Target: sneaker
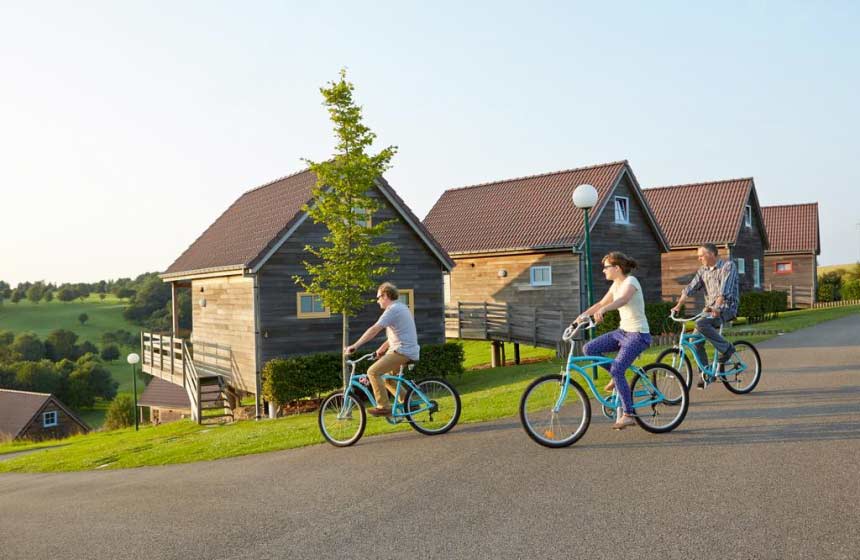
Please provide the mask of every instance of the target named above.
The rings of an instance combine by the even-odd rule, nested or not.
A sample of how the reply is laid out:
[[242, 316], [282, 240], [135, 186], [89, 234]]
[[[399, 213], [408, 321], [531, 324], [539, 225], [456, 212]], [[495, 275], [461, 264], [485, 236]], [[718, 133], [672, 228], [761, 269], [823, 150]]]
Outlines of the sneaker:
[[374, 407], [369, 409], [368, 408], [368, 413], [373, 416], [387, 416], [391, 415], [392, 411], [391, 407], [385, 408]]

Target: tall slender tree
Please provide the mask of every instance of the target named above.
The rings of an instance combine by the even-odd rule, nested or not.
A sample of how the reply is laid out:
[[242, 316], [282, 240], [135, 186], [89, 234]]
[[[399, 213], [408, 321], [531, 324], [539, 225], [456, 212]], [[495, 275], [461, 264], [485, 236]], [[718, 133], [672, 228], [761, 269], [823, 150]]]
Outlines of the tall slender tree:
[[[363, 122], [362, 109], [354, 100], [354, 86], [346, 78], [346, 70], [341, 70], [339, 79], [320, 89], [332, 121], [337, 142], [334, 155], [329, 160], [321, 162], [305, 160], [317, 178], [313, 202], [303, 208], [314, 222], [324, 224], [328, 231], [321, 246], [305, 246], [306, 251], [316, 258], [303, 262], [308, 276], [295, 276], [294, 280], [310, 293], [321, 297], [323, 303], [332, 312], [342, 315], [342, 341], [344, 347], [349, 345], [349, 319], [372, 301], [371, 294], [380, 278], [391, 270], [391, 265], [398, 261], [393, 243], [376, 241], [390, 226], [390, 221], [367, 219], [379, 209], [379, 204], [370, 194], [376, 181], [389, 167], [397, 147], [387, 146], [374, 155], [369, 152], [376, 136]], [[342, 360], [342, 372], [345, 385], [347, 378], [346, 356]]]

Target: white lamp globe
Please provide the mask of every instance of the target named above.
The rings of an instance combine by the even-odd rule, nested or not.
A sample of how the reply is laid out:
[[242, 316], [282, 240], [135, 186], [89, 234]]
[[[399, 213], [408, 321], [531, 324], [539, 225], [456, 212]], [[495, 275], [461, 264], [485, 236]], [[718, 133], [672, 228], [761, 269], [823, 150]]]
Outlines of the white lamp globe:
[[138, 363], [139, 363], [140, 359], [139, 355], [135, 353], [132, 353], [127, 356], [127, 360], [129, 364], [134, 365]]
[[574, 205], [579, 208], [586, 209], [590, 209], [596, 205], [598, 198], [598, 192], [591, 184], [580, 184], [573, 192], [572, 197]]

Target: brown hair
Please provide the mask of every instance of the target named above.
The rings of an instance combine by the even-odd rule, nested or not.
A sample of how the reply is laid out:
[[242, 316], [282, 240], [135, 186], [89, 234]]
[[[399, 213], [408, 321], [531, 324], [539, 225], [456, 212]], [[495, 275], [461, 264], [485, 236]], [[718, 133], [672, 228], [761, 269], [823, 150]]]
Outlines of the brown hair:
[[616, 265], [620, 267], [625, 275], [629, 275], [631, 271], [637, 267], [637, 261], [621, 252], [613, 251], [603, 257], [602, 262], [607, 262], [612, 265]]
[[385, 282], [380, 284], [377, 290], [378, 292], [388, 296], [389, 299], [393, 301], [399, 299], [399, 292], [396, 286], [389, 282]]

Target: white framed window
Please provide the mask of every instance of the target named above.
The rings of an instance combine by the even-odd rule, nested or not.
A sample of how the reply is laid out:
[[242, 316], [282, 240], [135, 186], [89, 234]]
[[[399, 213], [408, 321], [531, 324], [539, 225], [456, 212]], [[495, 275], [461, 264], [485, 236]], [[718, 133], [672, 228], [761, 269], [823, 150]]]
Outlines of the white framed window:
[[414, 289], [406, 289], [398, 288], [399, 296], [400, 301], [408, 306], [410, 310], [414, 316]]
[[357, 207], [352, 208], [356, 214], [360, 216], [356, 222], [360, 227], [370, 227], [372, 224], [372, 216], [370, 212], [366, 209]]
[[750, 205], [746, 205], [745, 208], [744, 219], [744, 223], [745, 227], [752, 227], [752, 209]]
[[791, 274], [793, 271], [793, 263], [790, 261], [786, 262], [777, 262], [775, 265], [775, 274], [781, 275], [784, 274]]
[[57, 411], [43, 412], [43, 427], [53, 427], [58, 425], [58, 415]]
[[552, 270], [551, 266], [534, 266], [530, 268], [530, 284], [533, 286], [548, 286], [552, 285]]
[[754, 288], [761, 288], [761, 280], [760, 276], [761, 270], [761, 264], [759, 259], [753, 259], [754, 271]]
[[629, 199], [626, 197], [616, 196], [614, 199], [615, 223], [628, 224], [630, 223], [629, 218]]
[[737, 258], [736, 261], [736, 265], [738, 274], [745, 274], [745, 259], [743, 258]]
[[323, 302], [321, 297], [307, 292], [297, 292], [297, 317], [301, 319], [318, 318], [326, 318], [330, 317], [330, 310], [324, 306]]

